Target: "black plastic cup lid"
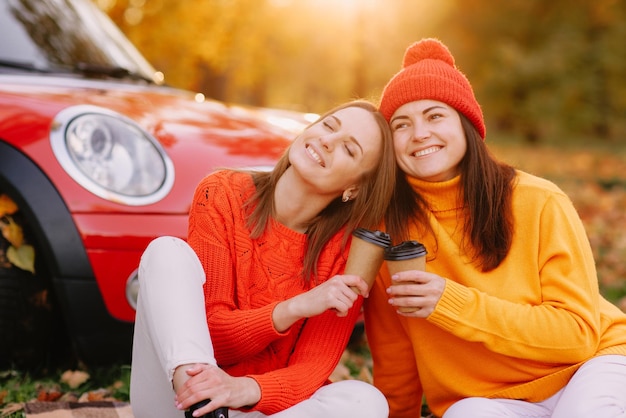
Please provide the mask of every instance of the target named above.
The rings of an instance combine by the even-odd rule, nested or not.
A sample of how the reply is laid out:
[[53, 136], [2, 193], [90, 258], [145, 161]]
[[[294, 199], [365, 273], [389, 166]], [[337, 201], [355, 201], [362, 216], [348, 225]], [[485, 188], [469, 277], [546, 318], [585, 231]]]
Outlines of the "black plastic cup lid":
[[363, 228], [358, 228], [353, 231], [353, 235], [363, 240], [377, 245], [383, 247], [387, 247], [391, 244], [391, 240], [390, 236], [386, 233], [381, 231], [373, 231]]
[[389, 260], [393, 261], [398, 260], [403, 260], [410, 259], [426, 255], [427, 251], [424, 245], [417, 241], [412, 240], [410, 241], [405, 241], [395, 246], [385, 248], [384, 255], [385, 260]]

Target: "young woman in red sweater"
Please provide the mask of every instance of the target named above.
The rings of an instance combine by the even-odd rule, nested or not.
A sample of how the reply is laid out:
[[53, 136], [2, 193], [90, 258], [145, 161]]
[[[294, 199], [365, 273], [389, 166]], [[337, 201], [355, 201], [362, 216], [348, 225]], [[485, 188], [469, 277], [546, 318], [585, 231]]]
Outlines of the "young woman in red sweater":
[[329, 382], [329, 376], [339, 362], [360, 311], [362, 300], [350, 287], [355, 286], [365, 295], [368, 287], [360, 277], [343, 274], [351, 231], [357, 227], [374, 228], [381, 222], [392, 193], [396, 168], [388, 123], [370, 102], [354, 101], [333, 110], [305, 129], [294, 141], [272, 172], [219, 171], [204, 178], [198, 186], [190, 209], [188, 243], [171, 237], [158, 238], [149, 245], [140, 262], [140, 291], [137, 312], [131, 378], [131, 403], [135, 418], [172, 418], [181, 416], [184, 409], [187, 416], [276, 417], [387, 417], [387, 400], [371, 385], [358, 381]]
[[[446, 418], [522, 417], [527, 418], [625, 417], [626, 405], [626, 315], [600, 295], [592, 252], [582, 223], [568, 197], [553, 183], [520, 171], [495, 159], [486, 148], [484, 118], [468, 81], [456, 67], [448, 49], [436, 39], [425, 39], [407, 48], [402, 70], [389, 81], [382, 94], [380, 110], [390, 122], [398, 165], [402, 171], [386, 221], [387, 231], [394, 240], [416, 239], [428, 248], [426, 271], [406, 271], [396, 275], [402, 285], [394, 285], [383, 266], [366, 302], [366, 330], [374, 362], [374, 383], [388, 398], [391, 417], [419, 417], [423, 396], [434, 414]], [[399, 313], [400, 306], [416, 309], [414, 313]]]

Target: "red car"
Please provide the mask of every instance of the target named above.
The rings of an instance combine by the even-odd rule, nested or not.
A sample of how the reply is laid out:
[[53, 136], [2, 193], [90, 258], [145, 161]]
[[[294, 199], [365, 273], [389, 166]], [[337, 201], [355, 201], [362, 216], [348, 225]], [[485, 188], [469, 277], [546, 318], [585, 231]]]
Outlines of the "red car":
[[[186, 236], [188, 210], [195, 186], [204, 175], [219, 167], [272, 166], [297, 132], [307, 123], [303, 114], [225, 105], [193, 93], [163, 86], [157, 73], [102, 12], [88, 0], [4, 0], [0, 2], [0, 203], [0, 229], [5, 233], [0, 236], [0, 366], [38, 364], [69, 350], [87, 364], [129, 360], [136, 293], [136, 270], [141, 253], [152, 238], [162, 235]], [[16, 243], [10, 232], [22, 230], [24, 239]]]

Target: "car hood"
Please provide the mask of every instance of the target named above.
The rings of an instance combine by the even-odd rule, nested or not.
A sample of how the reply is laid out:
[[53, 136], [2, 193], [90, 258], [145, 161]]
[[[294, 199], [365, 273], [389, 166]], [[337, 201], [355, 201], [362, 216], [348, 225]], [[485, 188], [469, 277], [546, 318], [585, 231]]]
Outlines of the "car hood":
[[[187, 91], [148, 84], [88, 80], [65, 77], [41, 77], [0, 75], [0, 137], [20, 148], [28, 148], [28, 154], [41, 166], [64, 197], [72, 212], [131, 212], [186, 213], [196, 186], [203, 176], [219, 168], [273, 166], [295, 135], [308, 123], [303, 114], [269, 109], [259, 109], [226, 105]], [[62, 169], [52, 154], [48, 137], [51, 124], [56, 114], [62, 110], [75, 105], [93, 105], [117, 112], [135, 121], [161, 143], [174, 164], [175, 180], [171, 192], [159, 202], [145, 206], [131, 207], [102, 199], [90, 193], [74, 182]], [[28, 131], [24, 132], [24, 120], [28, 121]]]

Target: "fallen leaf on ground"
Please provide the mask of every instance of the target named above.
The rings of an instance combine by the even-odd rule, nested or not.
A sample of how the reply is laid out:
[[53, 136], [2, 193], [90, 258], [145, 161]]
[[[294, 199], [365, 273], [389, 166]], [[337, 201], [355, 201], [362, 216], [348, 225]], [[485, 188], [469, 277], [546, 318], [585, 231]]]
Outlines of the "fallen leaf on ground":
[[75, 371], [71, 370], [66, 370], [62, 375], [60, 379], [61, 382], [67, 384], [70, 388], [74, 389], [80, 386], [88, 380], [89, 380], [90, 376], [89, 374], [83, 371], [77, 370]]
[[0, 410], [0, 418], [8, 417], [23, 410], [24, 406], [22, 403], [9, 403], [1, 409]]
[[37, 400], [41, 402], [53, 402], [58, 400], [63, 394], [62, 392], [55, 388], [51, 388], [53, 389], [40, 389], [37, 395]]
[[115, 399], [111, 397], [111, 395], [109, 391], [105, 389], [101, 388], [96, 390], [90, 391], [82, 394], [78, 400], [78, 402], [87, 402], [108, 401], [114, 401]]
[[330, 376], [329, 379], [331, 382], [335, 382], [344, 380], [348, 380], [352, 379], [349, 368], [340, 362]]

